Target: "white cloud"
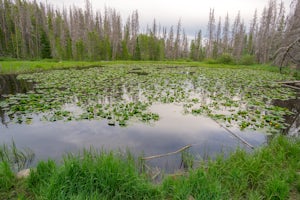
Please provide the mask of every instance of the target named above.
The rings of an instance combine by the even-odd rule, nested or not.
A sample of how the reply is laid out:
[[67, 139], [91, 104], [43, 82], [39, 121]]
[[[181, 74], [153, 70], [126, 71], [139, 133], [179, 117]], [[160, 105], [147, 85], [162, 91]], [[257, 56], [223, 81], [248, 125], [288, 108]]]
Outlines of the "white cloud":
[[[124, 21], [135, 9], [139, 12], [141, 28], [145, 30], [147, 24], [151, 26], [154, 18], [163, 26], [170, 27], [171, 25], [175, 26], [180, 18], [183, 26], [188, 34], [192, 35], [197, 32], [201, 28], [205, 28], [208, 20], [209, 10], [211, 8], [215, 9], [215, 15], [217, 20], [220, 15], [223, 19], [228, 12], [232, 22], [239, 10], [246, 24], [252, 19], [255, 9], [260, 13], [263, 9], [268, 4], [269, 0], [195, 0], [184, 0], [186, 1], [178, 0], [91, 0], [92, 5], [94, 10], [98, 10], [103, 11], [105, 6], [115, 8], [121, 15]], [[71, 0], [67, 1], [49, 0], [46, 2], [59, 6], [63, 5], [67, 7], [73, 5], [84, 8], [85, 0]], [[290, 0], [284, 0], [286, 8], [289, 8]]]

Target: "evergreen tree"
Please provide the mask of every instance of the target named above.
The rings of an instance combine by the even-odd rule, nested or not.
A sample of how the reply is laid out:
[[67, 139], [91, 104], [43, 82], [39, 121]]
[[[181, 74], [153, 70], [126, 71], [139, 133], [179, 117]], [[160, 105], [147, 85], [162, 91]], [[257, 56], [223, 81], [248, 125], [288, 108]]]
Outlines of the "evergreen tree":
[[47, 35], [44, 30], [43, 32], [42, 30], [41, 37], [41, 58], [46, 59], [46, 58], [48, 59], [52, 58], [51, 51], [50, 43]]
[[141, 52], [139, 43], [139, 39], [137, 38], [136, 37], [136, 41], [134, 55], [133, 56], [134, 60], [141, 60]]

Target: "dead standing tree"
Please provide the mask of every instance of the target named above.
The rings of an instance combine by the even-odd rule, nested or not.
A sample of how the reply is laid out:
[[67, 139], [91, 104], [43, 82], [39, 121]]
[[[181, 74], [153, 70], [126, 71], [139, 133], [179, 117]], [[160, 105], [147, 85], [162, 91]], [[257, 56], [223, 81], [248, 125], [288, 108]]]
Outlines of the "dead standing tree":
[[287, 26], [282, 45], [281, 46], [275, 53], [273, 57], [274, 57], [274, 63], [280, 66], [280, 70], [281, 72], [283, 66], [285, 66], [290, 63], [292, 63], [296, 64], [296, 69], [300, 71], [300, 0], [294, 0], [292, 3], [293, 6], [292, 13], [289, 18]]
[[277, 50], [274, 56], [275, 58], [274, 62], [279, 64], [280, 69], [280, 73], [282, 71], [282, 67], [286, 65], [290, 62], [296, 64], [296, 69], [299, 70], [300, 70], [300, 37], [299, 37], [287, 46], [286, 47], [282, 47]]

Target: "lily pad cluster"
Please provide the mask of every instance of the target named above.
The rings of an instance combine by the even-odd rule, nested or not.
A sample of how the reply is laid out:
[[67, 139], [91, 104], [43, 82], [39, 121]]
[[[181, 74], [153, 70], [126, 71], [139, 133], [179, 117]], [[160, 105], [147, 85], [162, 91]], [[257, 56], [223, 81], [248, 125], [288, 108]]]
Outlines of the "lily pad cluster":
[[[296, 95], [291, 89], [282, 87], [276, 81], [291, 79], [285, 75], [260, 70], [242, 69], [216, 68], [192, 67], [153, 65], [148, 64], [131, 66], [123, 65], [100, 67], [79, 70], [77, 69], [59, 70], [19, 75], [18, 79], [34, 82], [34, 89], [26, 94], [9, 95], [0, 103], [0, 107], [11, 120], [18, 123], [29, 122], [33, 114], [38, 114], [43, 120], [50, 121], [64, 120], [69, 121], [76, 120], [107, 119], [109, 125], [119, 124], [121, 126], [127, 125], [129, 120], [136, 119], [146, 122], [151, 122], [159, 119], [159, 115], [152, 112], [150, 108], [153, 103], [174, 103], [182, 105], [184, 112], [196, 115], [206, 115], [228, 126], [237, 126], [241, 128], [262, 129], [268, 132], [275, 132], [284, 129], [284, 116], [291, 114], [290, 110], [272, 105], [272, 99], [287, 99], [292, 98]], [[72, 105], [73, 109], [69, 109], [66, 105]]]

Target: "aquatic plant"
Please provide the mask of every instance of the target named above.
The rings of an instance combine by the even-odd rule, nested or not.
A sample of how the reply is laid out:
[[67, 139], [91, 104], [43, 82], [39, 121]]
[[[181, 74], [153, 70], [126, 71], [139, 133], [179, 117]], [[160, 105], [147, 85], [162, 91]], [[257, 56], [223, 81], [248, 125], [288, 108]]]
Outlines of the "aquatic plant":
[[[283, 116], [293, 114], [291, 110], [272, 105], [272, 99], [289, 99], [295, 97], [295, 93], [292, 89], [283, 87], [276, 82], [283, 80], [292, 79], [292, 77], [273, 72], [246, 68], [216, 68], [155, 65], [148, 64], [142, 65], [116, 65], [83, 69], [56, 70], [29, 74], [19, 74], [18, 79], [34, 82], [34, 89], [24, 94], [7, 95], [4, 100], [0, 101], [0, 107], [11, 120], [16, 123], [34, 123], [33, 116], [38, 115], [44, 120], [49, 121], [97, 120], [106, 119], [110, 125], [126, 126], [131, 118], [146, 122], [152, 122], [158, 120], [159, 116], [151, 111], [151, 104], [156, 103], [171, 103], [182, 104], [185, 112], [197, 115], [205, 115], [211, 117], [228, 126], [253, 129], [271, 133], [281, 132], [286, 126]], [[68, 109], [65, 105], [72, 105], [72, 110]], [[77, 114], [74, 110], [81, 110]]]

